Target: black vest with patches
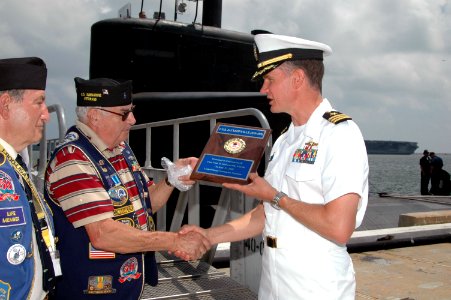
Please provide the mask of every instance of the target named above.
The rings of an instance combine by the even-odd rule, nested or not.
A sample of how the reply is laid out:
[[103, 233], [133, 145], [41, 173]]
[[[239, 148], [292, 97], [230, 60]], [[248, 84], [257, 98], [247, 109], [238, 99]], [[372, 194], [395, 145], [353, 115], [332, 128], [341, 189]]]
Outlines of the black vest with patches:
[[[45, 196], [53, 210], [56, 235], [59, 239], [57, 246], [60, 252], [63, 276], [56, 284], [56, 299], [72, 299], [76, 300], [83, 299], [139, 299], [144, 287], [144, 282], [154, 286], [158, 281], [158, 272], [154, 252], [123, 254], [102, 251], [94, 248], [90, 245], [89, 237], [84, 227], [74, 228], [57, 202], [51, 199], [45, 187]], [[82, 151], [95, 167], [102, 180], [105, 190], [109, 192], [115, 211], [113, 219], [128, 225], [133, 226], [138, 221], [130, 199], [120, 198], [125, 188], [119, 180], [119, 176], [110, 163], [88, 139], [85, 135], [74, 126], [68, 130], [65, 141], [54, 150], [50, 162], [63, 147], [70, 146], [75, 147]], [[143, 199], [142, 195], [149, 195], [145, 179], [139, 168], [132, 168], [137, 162], [127, 143], [123, 155], [134, 177], [144, 209], [151, 215], [150, 199]]]

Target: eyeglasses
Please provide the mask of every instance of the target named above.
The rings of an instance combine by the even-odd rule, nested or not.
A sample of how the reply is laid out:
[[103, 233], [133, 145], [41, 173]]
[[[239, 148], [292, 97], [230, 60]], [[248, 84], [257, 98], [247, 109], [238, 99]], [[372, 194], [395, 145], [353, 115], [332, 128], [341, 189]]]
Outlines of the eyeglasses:
[[119, 113], [112, 111], [100, 108], [97, 108], [97, 109], [114, 114], [120, 116], [121, 116], [122, 121], [125, 121], [128, 117], [131, 112], [132, 114], [135, 107], [135, 105], [134, 105], [129, 109], [131, 110], [124, 111], [121, 113]]

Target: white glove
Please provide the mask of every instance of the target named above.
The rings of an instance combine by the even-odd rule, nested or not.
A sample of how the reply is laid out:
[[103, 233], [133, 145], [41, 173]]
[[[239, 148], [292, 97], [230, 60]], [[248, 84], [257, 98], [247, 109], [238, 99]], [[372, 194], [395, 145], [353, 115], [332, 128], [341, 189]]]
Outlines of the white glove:
[[187, 191], [192, 188], [193, 185], [187, 185], [182, 183], [178, 178], [181, 176], [186, 175], [190, 175], [192, 171], [192, 167], [188, 164], [184, 166], [177, 166], [167, 158], [162, 156], [161, 163], [163, 167], [167, 172], [168, 180], [170, 183], [172, 185], [180, 191]]

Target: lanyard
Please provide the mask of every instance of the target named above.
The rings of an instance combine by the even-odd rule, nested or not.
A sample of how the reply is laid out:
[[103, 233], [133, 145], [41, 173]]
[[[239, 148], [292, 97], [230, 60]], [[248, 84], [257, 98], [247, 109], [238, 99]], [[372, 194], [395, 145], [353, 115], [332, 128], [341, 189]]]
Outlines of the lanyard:
[[[54, 246], [54, 240], [52, 234], [49, 229], [47, 220], [46, 220], [46, 211], [43, 207], [44, 204], [40, 202], [42, 201], [33, 183], [31, 182], [27, 172], [10, 156], [8, 152], [4, 149], [2, 145], [0, 145], [0, 150], [5, 156], [16, 172], [21, 176], [25, 183], [23, 184], [27, 184], [30, 189], [32, 193], [32, 201], [41, 227], [39, 229], [45, 242], [47, 248], [51, 250], [55, 249]], [[43, 218], [46, 222], [42, 222]]]

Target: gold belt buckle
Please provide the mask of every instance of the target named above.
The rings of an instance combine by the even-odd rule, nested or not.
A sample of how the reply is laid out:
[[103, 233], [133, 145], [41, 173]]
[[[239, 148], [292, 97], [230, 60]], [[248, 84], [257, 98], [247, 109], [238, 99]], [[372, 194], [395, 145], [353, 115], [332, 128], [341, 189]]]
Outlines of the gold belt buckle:
[[275, 237], [267, 236], [266, 239], [266, 243], [268, 247], [273, 248], [277, 248], [277, 238]]

